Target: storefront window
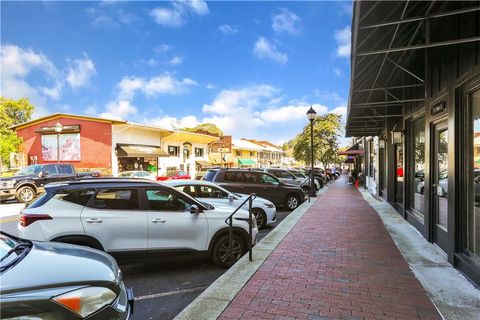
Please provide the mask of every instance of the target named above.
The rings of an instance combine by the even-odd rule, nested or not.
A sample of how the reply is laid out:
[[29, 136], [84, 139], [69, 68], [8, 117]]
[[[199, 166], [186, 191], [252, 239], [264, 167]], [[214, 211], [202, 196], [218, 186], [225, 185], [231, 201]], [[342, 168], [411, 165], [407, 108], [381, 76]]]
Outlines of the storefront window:
[[412, 125], [413, 133], [412, 137], [413, 139], [412, 152], [411, 156], [413, 161], [413, 177], [411, 181], [410, 195], [411, 207], [414, 213], [418, 215], [423, 222], [424, 204], [425, 174], [425, 120], [422, 116], [422, 118], [415, 120]]
[[370, 140], [368, 144], [369, 154], [369, 176], [373, 177], [374, 175], [374, 164], [375, 158], [374, 145], [373, 140]]
[[480, 90], [478, 90], [469, 96], [470, 108], [471, 112], [470, 125], [471, 126], [469, 139], [470, 143], [470, 163], [468, 172], [469, 176], [468, 183], [468, 245], [468, 250], [480, 257], [480, 155], [479, 151], [480, 143]]
[[404, 182], [403, 151], [403, 145], [401, 144], [395, 144], [395, 165], [396, 169], [395, 174], [395, 181], [396, 179], [395, 186], [395, 203], [403, 207], [403, 186]]

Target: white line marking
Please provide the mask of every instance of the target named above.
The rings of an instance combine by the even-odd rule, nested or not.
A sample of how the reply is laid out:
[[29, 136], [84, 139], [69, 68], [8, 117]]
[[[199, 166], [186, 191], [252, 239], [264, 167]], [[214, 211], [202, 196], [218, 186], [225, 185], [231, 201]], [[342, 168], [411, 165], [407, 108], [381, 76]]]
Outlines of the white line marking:
[[199, 287], [191, 288], [187, 289], [183, 289], [171, 291], [159, 293], [146, 295], [137, 297], [135, 297], [135, 301], [155, 298], [173, 295], [180, 294], [195, 292], [196, 291], [204, 290], [209, 287], [207, 286], [203, 286]]

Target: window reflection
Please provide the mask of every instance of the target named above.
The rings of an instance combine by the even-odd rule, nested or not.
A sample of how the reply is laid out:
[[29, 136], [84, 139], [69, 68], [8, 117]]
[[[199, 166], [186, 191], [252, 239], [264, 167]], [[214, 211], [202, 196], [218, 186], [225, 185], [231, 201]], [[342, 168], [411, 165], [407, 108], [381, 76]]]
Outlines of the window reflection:
[[415, 213], [419, 215], [423, 222], [424, 204], [425, 176], [425, 120], [422, 116], [422, 118], [418, 119], [413, 122], [413, 139], [414, 137], [413, 146], [413, 166], [414, 170], [413, 175], [413, 185], [411, 189], [411, 196], [412, 208], [415, 209]]
[[480, 90], [476, 91], [470, 95], [471, 117], [470, 123], [471, 127], [471, 142], [470, 147], [472, 148], [469, 153], [473, 159], [470, 160], [468, 195], [469, 202], [468, 231], [468, 249], [477, 255], [480, 255]]

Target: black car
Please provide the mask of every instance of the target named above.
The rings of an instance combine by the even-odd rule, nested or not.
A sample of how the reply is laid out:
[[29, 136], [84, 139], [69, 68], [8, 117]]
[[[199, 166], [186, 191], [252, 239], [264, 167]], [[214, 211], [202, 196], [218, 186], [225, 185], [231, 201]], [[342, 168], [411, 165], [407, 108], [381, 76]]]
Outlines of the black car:
[[4, 178], [0, 178], [0, 201], [15, 197], [20, 202], [31, 202], [36, 196], [44, 191], [44, 185], [49, 183], [88, 177], [95, 177], [101, 174], [98, 172], [93, 172], [77, 173], [73, 165], [71, 164], [61, 163], [63, 164], [39, 164], [31, 165], [21, 170], [11, 177]]
[[29, 241], [0, 232], [0, 302], [1, 318], [26, 319], [109, 319], [130, 320], [133, 310], [133, 292], [124, 285], [121, 272], [113, 258], [107, 254], [97, 250], [85, 247], [62, 243]]
[[231, 169], [212, 169], [208, 170], [203, 179], [217, 184], [232, 192], [247, 194], [253, 193], [272, 202], [277, 206], [284, 206], [292, 211], [305, 201], [305, 194], [302, 189], [298, 186], [283, 183], [275, 177], [268, 173], [245, 169]]

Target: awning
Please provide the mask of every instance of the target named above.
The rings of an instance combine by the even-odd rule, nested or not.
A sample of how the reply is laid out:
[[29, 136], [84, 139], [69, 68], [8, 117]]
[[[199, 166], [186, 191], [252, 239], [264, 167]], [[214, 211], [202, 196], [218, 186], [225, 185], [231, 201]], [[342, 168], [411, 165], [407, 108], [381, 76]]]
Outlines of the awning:
[[347, 156], [354, 155], [363, 155], [365, 150], [359, 149], [359, 144], [357, 143], [347, 149], [342, 151], [338, 151], [337, 154], [340, 155], [349, 155]]
[[249, 158], [237, 158], [238, 164], [241, 165], [255, 165], [256, 163], [255, 159]]
[[212, 164], [210, 162], [199, 160], [194, 161], [197, 162], [195, 163], [203, 167], [211, 166]]
[[118, 144], [116, 149], [118, 157], [166, 157], [170, 155], [167, 153], [158, 146], [141, 145], [133, 144]]
[[343, 151], [338, 151], [337, 154], [340, 155], [347, 155], [351, 156], [356, 155], [363, 155], [365, 153], [364, 150], [347, 150]]
[[355, 163], [355, 158], [353, 156], [349, 156], [344, 162], [345, 163]]

